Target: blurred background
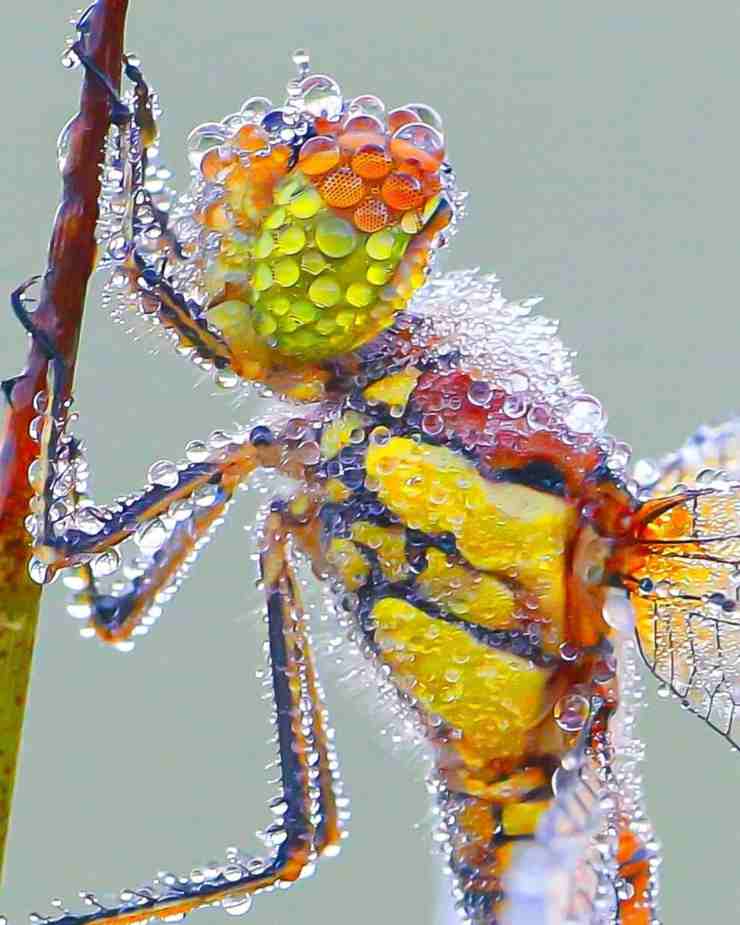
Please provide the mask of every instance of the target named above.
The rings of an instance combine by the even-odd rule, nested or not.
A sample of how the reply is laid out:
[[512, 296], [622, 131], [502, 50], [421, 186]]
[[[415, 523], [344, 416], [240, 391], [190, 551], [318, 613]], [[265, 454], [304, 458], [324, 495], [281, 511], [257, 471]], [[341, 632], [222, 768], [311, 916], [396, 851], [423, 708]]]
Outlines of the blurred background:
[[[543, 312], [561, 319], [563, 337], [578, 353], [582, 382], [605, 403], [612, 432], [642, 455], [658, 454], [677, 446], [695, 426], [738, 410], [737, 248], [740, 181], [737, 176], [740, 7], [724, 0], [701, 6], [657, 0], [610, 5], [581, 2], [455, 3], [342, 2], [259, 4], [230, 0], [131, 2], [127, 48], [138, 53], [164, 104], [163, 151], [182, 189], [188, 181], [184, 139], [195, 124], [219, 119], [256, 93], [282, 101], [294, 47], [308, 47], [315, 70], [333, 73], [347, 93], [375, 92], [391, 106], [422, 99], [443, 112], [449, 149], [461, 185], [472, 192], [468, 217], [445, 259], [448, 268], [476, 265], [498, 272], [510, 297], [544, 294]], [[61, 583], [45, 595], [0, 909], [16, 922], [54, 896], [74, 897], [77, 890], [136, 886], [163, 868], [184, 872], [235, 845], [257, 850], [253, 832], [266, 822], [267, 705], [259, 701], [262, 627], [250, 537], [243, 531], [263, 498], [247, 493], [150, 636], [128, 656], [78, 638], [78, 626], [64, 613]], [[331, 665], [323, 672], [354, 818], [344, 852], [286, 894], [258, 897], [249, 919], [255, 925], [291, 922], [433, 922], [440, 892], [421, 767], [407, 750], [389, 745], [372, 713], [373, 696], [339, 680], [345, 667]], [[133, 342], [99, 308], [99, 282], [89, 299], [76, 390], [81, 429], [89, 444], [94, 494], [102, 501], [141, 485], [152, 460], [179, 457], [186, 441], [250, 416], [250, 407], [234, 408], [166, 347], [155, 353], [156, 339]], [[740, 764], [722, 740], [671, 702], [659, 701], [649, 681], [649, 707], [641, 717], [648, 803], [664, 846], [663, 917], [667, 925], [735, 921], [740, 905], [738, 795]], [[43, 269], [51, 220], [57, 201], [56, 134], [76, 108], [80, 73], [63, 71], [60, 61], [70, 10], [55, 0], [7, 6], [0, 78], [3, 131], [0, 137], [0, 293]], [[22, 364], [27, 341], [8, 308], [0, 313], [0, 374], [13, 375]], [[223, 922], [222, 913], [208, 910], [197, 921]]]

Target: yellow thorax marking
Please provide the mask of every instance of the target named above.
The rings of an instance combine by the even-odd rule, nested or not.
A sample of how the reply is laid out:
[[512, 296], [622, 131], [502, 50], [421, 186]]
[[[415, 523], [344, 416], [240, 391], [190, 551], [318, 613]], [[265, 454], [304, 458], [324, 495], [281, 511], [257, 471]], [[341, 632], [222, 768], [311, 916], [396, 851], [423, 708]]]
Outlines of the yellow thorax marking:
[[471, 462], [448, 448], [417, 443], [406, 437], [394, 437], [384, 444], [370, 443], [366, 458], [367, 474], [377, 482], [379, 499], [408, 526], [433, 534], [450, 532], [454, 535], [459, 551], [472, 566], [510, 580], [534, 596], [538, 605], [538, 618], [549, 622], [543, 627], [543, 641], [550, 650], [563, 640], [566, 596], [565, 591], [566, 551], [576, 524], [576, 511], [560, 498], [522, 485], [492, 482], [482, 477]]
[[404, 410], [421, 374], [420, 369], [410, 368], [388, 376], [364, 388], [363, 395], [366, 400], [373, 402], [381, 402], [395, 408]]
[[329, 423], [323, 430], [320, 447], [323, 459], [331, 459], [338, 455], [342, 449], [352, 443], [352, 436], [354, 432], [366, 428], [366, 419], [356, 412], [351, 410], [346, 412], [338, 419]]
[[525, 752], [527, 733], [543, 719], [551, 707], [546, 688], [551, 671], [534, 666], [526, 659], [488, 647], [476, 640], [463, 628], [431, 617], [404, 600], [384, 597], [374, 605], [371, 615], [376, 625], [375, 637], [382, 659], [394, 669], [396, 683], [432, 713], [438, 715], [462, 733], [464, 742], [482, 757], [519, 755]]

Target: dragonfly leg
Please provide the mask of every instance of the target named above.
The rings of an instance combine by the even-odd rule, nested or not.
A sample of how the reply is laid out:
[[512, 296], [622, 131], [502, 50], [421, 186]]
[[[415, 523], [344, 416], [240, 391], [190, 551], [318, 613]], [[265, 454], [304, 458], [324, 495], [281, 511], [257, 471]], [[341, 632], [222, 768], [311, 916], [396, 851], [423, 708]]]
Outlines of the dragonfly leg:
[[88, 899], [95, 909], [83, 915], [67, 913], [55, 920], [55, 925], [125, 925], [153, 919], [172, 920], [207, 904], [220, 902], [233, 912], [247, 910], [252, 895], [279, 882], [294, 882], [317, 856], [335, 852], [341, 835], [337, 806], [336, 763], [327, 735], [326, 714], [316, 674], [296, 577], [289, 560], [290, 525], [276, 508], [267, 518], [260, 560], [267, 605], [267, 625], [282, 791], [280, 802], [284, 809], [277, 831], [271, 832], [278, 849], [269, 861], [254, 860], [244, 863], [227, 863], [215, 876], [204, 882], [171, 876], [148, 887], [122, 891], [119, 905], [106, 907], [93, 896]]

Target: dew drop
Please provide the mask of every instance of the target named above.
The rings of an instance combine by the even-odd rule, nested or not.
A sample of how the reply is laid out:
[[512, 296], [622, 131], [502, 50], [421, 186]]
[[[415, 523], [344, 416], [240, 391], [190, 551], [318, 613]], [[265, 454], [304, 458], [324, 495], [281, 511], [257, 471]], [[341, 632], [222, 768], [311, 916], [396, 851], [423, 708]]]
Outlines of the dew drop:
[[493, 390], [489, 383], [482, 381], [472, 381], [468, 389], [468, 398], [471, 403], [477, 406], [484, 407], [490, 402], [493, 392]]
[[76, 117], [72, 117], [65, 125], [60, 132], [57, 141], [57, 162], [59, 171], [63, 172], [66, 166], [71, 142], [71, 132], [73, 123]]
[[250, 911], [253, 903], [252, 896], [248, 894], [243, 896], [226, 897], [222, 902], [222, 907], [227, 914], [234, 916], [239, 916], [245, 914]]
[[205, 443], [201, 441], [195, 440], [190, 442], [186, 445], [185, 450], [186, 456], [189, 462], [194, 463], [200, 463], [206, 461], [209, 455], [209, 450]]
[[602, 429], [605, 423], [605, 417], [600, 402], [591, 396], [584, 396], [572, 402], [564, 418], [565, 424], [572, 432], [577, 434], [596, 433]]
[[97, 578], [107, 577], [115, 572], [119, 569], [121, 563], [121, 559], [120, 555], [116, 549], [111, 548], [101, 553], [93, 559], [90, 565], [93, 575]]
[[50, 569], [40, 560], [34, 557], [30, 559], [28, 566], [28, 572], [31, 579], [38, 584], [45, 584], [50, 583], [51, 579]]
[[566, 694], [557, 701], [553, 709], [553, 714], [558, 727], [569, 733], [574, 733], [580, 731], [587, 721], [590, 714], [590, 704], [587, 698], [579, 694]]
[[148, 471], [148, 478], [151, 485], [173, 488], [179, 483], [179, 475], [177, 467], [172, 461], [163, 459], [156, 462], [151, 465]]
[[163, 545], [167, 538], [168, 532], [164, 524], [160, 518], [155, 518], [154, 520], [141, 526], [136, 532], [134, 536], [134, 541], [142, 551], [155, 551]]
[[218, 496], [218, 485], [206, 484], [193, 492], [192, 499], [195, 504], [200, 507], [209, 507], [215, 502]]
[[293, 62], [298, 72], [299, 77], [303, 78], [309, 73], [310, 67], [310, 56], [308, 50], [303, 48], [299, 48], [294, 51], [292, 55]]
[[342, 112], [342, 98], [341, 91], [338, 85], [331, 77], [324, 75], [313, 75], [304, 79], [301, 83], [304, 110], [314, 117], [336, 120]]

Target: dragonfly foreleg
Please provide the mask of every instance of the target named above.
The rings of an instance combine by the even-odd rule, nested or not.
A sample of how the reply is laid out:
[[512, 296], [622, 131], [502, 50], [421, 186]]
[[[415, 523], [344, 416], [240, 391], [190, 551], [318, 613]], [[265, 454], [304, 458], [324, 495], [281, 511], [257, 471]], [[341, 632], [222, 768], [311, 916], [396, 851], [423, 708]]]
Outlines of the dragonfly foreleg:
[[274, 702], [282, 793], [273, 806], [281, 816], [268, 832], [276, 850], [271, 860], [230, 861], [206, 881], [171, 876], [144, 888], [122, 891], [120, 904], [106, 907], [94, 897], [90, 897], [95, 910], [83, 915], [68, 913], [57, 919], [54, 925], [127, 925], [153, 919], [172, 920], [207, 904], [220, 903], [233, 912], [247, 910], [253, 894], [281, 882], [295, 882], [319, 854], [332, 854], [341, 836], [337, 806], [336, 761], [327, 737], [326, 714], [317, 680], [297, 580], [289, 560], [288, 548], [291, 526], [276, 508], [267, 518], [260, 560], [267, 606], [268, 647]]

